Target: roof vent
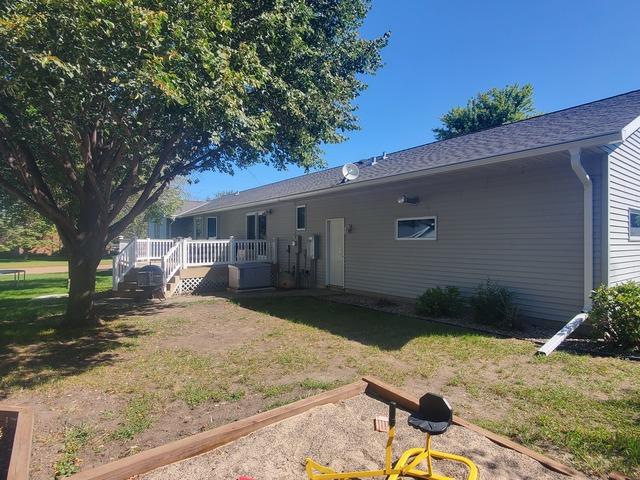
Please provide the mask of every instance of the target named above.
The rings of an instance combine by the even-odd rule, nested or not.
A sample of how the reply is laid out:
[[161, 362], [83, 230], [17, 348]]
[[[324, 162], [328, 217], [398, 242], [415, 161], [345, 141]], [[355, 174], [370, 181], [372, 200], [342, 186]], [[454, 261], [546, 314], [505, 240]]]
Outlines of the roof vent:
[[371, 164], [372, 166], [377, 164], [378, 163], [377, 158], [375, 155], [373, 158], [372, 156]]
[[388, 156], [386, 152], [384, 150], [382, 154], [382, 159], [385, 160], [389, 157]]

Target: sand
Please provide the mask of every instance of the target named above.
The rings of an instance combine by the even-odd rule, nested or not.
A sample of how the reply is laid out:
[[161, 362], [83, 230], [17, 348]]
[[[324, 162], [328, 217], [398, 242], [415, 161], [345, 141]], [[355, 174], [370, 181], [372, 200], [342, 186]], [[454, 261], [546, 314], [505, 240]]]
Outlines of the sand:
[[[253, 477], [257, 480], [298, 480], [306, 478], [304, 462], [308, 456], [336, 470], [371, 469], [382, 468], [387, 433], [374, 432], [373, 417], [387, 414], [388, 406], [364, 394], [342, 402], [314, 408], [309, 411], [264, 428], [236, 441], [202, 455], [160, 468], [142, 476], [143, 480], [206, 479], [234, 480], [243, 475]], [[480, 470], [479, 478], [486, 480], [534, 479], [538, 480], [567, 479], [566, 476], [552, 472], [531, 458], [497, 445], [481, 435], [453, 425], [445, 434], [432, 439], [432, 448], [466, 456], [474, 461]], [[407, 448], [423, 446], [425, 435], [407, 425], [408, 413], [398, 409], [396, 439], [394, 443], [394, 460]], [[466, 478], [466, 467], [438, 460], [435, 464], [436, 471], [460, 479]]]

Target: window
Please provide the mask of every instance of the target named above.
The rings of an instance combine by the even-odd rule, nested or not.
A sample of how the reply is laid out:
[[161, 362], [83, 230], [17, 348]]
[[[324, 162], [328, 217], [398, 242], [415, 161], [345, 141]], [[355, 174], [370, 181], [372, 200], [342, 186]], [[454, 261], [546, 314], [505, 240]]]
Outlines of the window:
[[437, 226], [436, 217], [424, 217], [420, 218], [402, 218], [396, 220], [396, 240], [436, 240]]
[[258, 239], [263, 240], [265, 240], [267, 235], [266, 229], [267, 225], [267, 219], [266, 214], [259, 214], [257, 217], [258, 225], [257, 229], [258, 233]]
[[246, 226], [246, 237], [248, 240], [252, 240], [256, 239], [256, 215], [254, 214], [248, 214], [246, 218], [247, 225]]
[[260, 239], [264, 240], [267, 236], [267, 217], [266, 213], [258, 212], [247, 214], [246, 219], [246, 239], [251, 240], [256, 239]]
[[208, 217], [207, 220], [207, 237], [210, 238], [217, 238], [217, 217]]
[[640, 240], [640, 210], [634, 209], [629, 209], [629, 236], [637, 240]]
[[201, 217], [194, 217], [193, 221], [194, 223], [193, 227], [194, 227], [193, 235], [194, 239], [202, 239], [204, 235], [203, 228], [203, 218]]
[[301, 206], [296, 206], [296, 229], [299, 230], [305, 230], [306, 228], [306, 205], [299, 205]]

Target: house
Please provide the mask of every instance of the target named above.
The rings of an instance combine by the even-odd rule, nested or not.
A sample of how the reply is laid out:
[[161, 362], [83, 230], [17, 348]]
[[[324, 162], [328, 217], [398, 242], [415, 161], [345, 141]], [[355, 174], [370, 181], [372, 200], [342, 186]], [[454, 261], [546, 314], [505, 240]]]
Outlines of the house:
[[[147, 223], [148, 237], [154, 239], [164, 239], [181, 236], [182, 230], [179, 232], [173, 226], [177, 216], [187, 214], [191, 211], [207, 203], [206, 201], [190, 200], [185, 200], [171, 217], [165, 217], [159, 220], [149, 220]], [[183, 236], [195, 236], [196, 232], [193, 231]]]
[[[415, 298], [430, 286], [456, 285], [466, 294], [488, 278], [514, 291], [524, 318], [564, 323], [581, 310], [590, 308], [590, 293], [594, 286], [640, 279], [640, 90], [471, 134], [366, 159], [344, 168], [331, 168], [225, 196], [177, 215], [170, 232], [174, 236], [193, 236], [192, 242], [203, 243], [183, 246], [182, 264], [172, 270], [183, 276], [189, 264], [215, 269], [231, 261], [273, 261], [281, 282], [401, 297]], [[262, 248], [246, 243], [238, 247], [236, 242], [263, 242]], [[232, 247], [220, 247], [221, 242], [234, 242]], [[211, 274], [209, 270], [200, 273], [200, 280]]]

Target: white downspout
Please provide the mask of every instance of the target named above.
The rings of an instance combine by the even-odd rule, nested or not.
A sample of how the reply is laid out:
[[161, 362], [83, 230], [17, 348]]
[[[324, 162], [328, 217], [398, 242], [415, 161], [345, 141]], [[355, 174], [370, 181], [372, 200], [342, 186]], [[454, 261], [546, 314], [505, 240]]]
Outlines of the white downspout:
[[583, 311], [588, 312], [591, 308], [591, 293], [593, 286], [593, 185], [591, 180], [584, 168], [581, 161], [581, 149], [570, 149], [571, 167], [583, 185], [583, 242], [584, 250], [583, 254], [584, 266], [584, 281], [583, 285], [584, 295], [584, 304]]

